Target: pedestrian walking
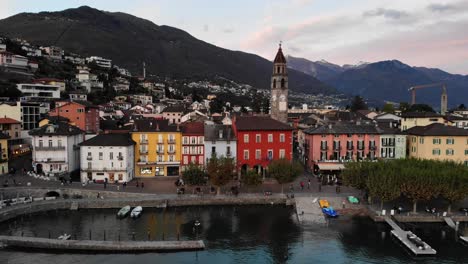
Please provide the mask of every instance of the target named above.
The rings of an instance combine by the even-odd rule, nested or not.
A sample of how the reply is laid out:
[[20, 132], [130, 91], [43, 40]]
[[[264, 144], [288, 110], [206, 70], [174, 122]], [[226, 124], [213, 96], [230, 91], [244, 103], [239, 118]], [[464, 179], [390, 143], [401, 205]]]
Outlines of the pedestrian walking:
[[308, 189], [310, 189], [311, 183], [310, 177], [308, 180]]
[[137, 179], [136, 184], [137, 189], [139, 187], [139, 183]]
[[100, 193], [98, 191], [97, 195], [97, 199], [101, 198], [100, 197]]
[[120, 191], [120, 187], [121, 186], [117, 185], [117, 191]]
[[302, 180], [300, 183], [301, 190], [305, 189], [304, 188], [304, 183]]
[[141, 187], [143, 190], [144, 186], [144, 182], [141, 183]]
[[105, 181], [103, 187], [104, 185], [104, 189], [106, 189], [107, 183]]
[[123, 184], [123, 188], [124, 190], [127, 184], [127, 182], [125, 180]]

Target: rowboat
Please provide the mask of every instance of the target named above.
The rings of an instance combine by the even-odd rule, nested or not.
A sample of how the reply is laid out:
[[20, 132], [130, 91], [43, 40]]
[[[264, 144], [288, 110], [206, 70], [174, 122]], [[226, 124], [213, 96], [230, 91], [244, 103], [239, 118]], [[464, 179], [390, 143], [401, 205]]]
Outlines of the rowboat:
[[359, 203], [359, 199], [357, 197], [353, 196], [348, 196], [348, 201], [353, 204], [357, 204]]
[[68, 240], [72, 237], [71, 236], [70, 234], [66, 234], [66, 233], [58, 237], [59, 240]]
[[319, 200], [319, 204], [321, 208], [326, 208], [330, 206], [328, 201], [326, 200], [321, 200], [323, 199]]
[[131, 207], [128, 205], [126, 206], [125, 206], [118, 211], [117, 215], [119, 218], [123, 218], [123, 217], [127, 216], [130, 211]]
[[331, 217], [338, 217], [338, 213], [331, 207], [325, 207], [327, 208], [322, 208], [322, 211], [326, 216]]
[[140, 216], [142, 212], [142, 210], [143, 210], [141, 206], [138, 206], [136, 207], [132, 210], [130, 214], [131, 218], [136, 218]]

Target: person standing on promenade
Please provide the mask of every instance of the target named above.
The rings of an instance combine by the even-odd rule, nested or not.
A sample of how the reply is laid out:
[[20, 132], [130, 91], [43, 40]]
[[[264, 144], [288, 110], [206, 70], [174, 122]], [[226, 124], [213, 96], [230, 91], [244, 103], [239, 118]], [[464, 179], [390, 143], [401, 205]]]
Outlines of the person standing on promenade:
[[308, 180], [308, 189], [310, 189], [311, 183], [310, 177]]

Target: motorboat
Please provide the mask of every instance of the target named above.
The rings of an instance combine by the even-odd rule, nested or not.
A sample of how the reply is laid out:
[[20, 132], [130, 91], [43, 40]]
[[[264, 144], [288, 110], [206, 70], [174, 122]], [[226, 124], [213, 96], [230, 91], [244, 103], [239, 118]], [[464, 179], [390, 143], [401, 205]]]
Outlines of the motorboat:
[[117, 216], [117, 217], [122, 218], [126, 217], [129, 213], [131, 208], [128, 204], [127, 206], [125, 206], [118, 211]]
[[322, 211], [326, 216], [331, 217], [333, 218], [338, 217], [338, 213], [331, 207], [324, 207], [326, 208], [322, 208]]
[[64, 234], [59, 236], [58, 239], [61, 240], [69, 240], [71, 238], [71, 234], [65, 234], [67, 233]]
[[321, 200], [323, 199], [319, 200], [319, 204], [321, 208], [326, 208], [330, 206], [328, 201], [326, 200]]
[[132, 210], [130, 214], [131, 218], [137, 218], [141, 215], [142, 211], [143, 210], [141, 206], [138, 206], [136, 207]]
[[359, 199], [357, 197], [353, 196], [348, 196], [348, 201], [352, 204], [357, 204], [359, 203]]

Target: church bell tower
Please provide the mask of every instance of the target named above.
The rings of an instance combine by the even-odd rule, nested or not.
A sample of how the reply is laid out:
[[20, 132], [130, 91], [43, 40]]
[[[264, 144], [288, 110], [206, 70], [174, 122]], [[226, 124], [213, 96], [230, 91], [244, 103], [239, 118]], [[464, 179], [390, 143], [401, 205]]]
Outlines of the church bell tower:
[[279, 48], [274, 60], [273, 65], [273, 73], [271, 79], [271, 100], [270, 104], [271, 108], [271, 117], [276, 120], [287, 123], [288, 109], [288, 76], [287, 71], [286, 60], [283, 54], [281, 44], [280, 42]]

